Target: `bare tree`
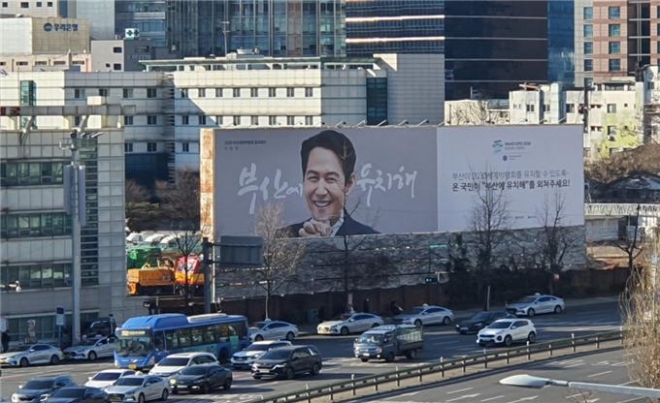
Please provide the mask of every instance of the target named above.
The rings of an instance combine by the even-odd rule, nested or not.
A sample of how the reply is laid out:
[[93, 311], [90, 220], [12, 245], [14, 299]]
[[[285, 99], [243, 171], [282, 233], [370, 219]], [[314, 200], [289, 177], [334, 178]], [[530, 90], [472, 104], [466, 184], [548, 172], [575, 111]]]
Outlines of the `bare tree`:
[[[634, 217], [628, 216], [626, 218], [626, 224], [620, 237], [614, 244], [618, 248], [625, 252], [627, 256], [629, 270], [635, 270], [634, 263], [635, 259], [642, 253], [642, 247], [638, 244], [640, 244], [638, 235], [639, 231], [639, 225], [640, 209], [641, 207], [638, 203], [637, 208], [637, 212], [634, 220], [631, 219]], [[629, 228], [632, 223], [633, 231], [630, 235]]]
[[305, 252], [305, 241], [294, 238], [283, 238], [280, 229], [284, 227], [282, 218], [284, 209], [282, 205], [267, 204], [258, 211], [255, 232], [257, 236], [261, 236], [263, 241], [263, 263], [262, 267], [250, 270], [257, 276], [256, 282], [265, 292], [265, 316], [268, 320], [270, 313], [270, 300], [273, 294], [297, 277], [297, 267]]
[[495, 108], [489, 100], [466, 100], [462, 101], [455, 101], [449, 106], [446, 119], [449, 125], [476, 125], [499, 124], [503, 124], [507, 122], [506, 112], [502, 109]]
[[128, 220], [128, 225], [131, 231], [140, 232], [149, 227], [155, 218], [156, 214], [154, 207], [150, 202], [151, 195], [148, 189], [135, 181], [128, 179], [125, 184], [125, 203], [126, 217]]

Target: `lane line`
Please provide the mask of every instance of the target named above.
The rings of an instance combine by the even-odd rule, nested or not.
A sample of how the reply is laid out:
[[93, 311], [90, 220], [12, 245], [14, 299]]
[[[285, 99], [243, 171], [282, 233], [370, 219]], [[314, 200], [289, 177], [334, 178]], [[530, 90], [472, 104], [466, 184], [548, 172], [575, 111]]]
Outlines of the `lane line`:
[[592, 378], [596, 377], [610, 373], [614, 372], [610, 370], [608, 371], [606, 371], [594, 374], [588, 375], [587, 378]]
[[584, 365], [584, 363], [575, 363], [577, 364], [573, 364], [565, 366], [564, 368], [573, 368], [579, 366]]
[[474, 388], [472, 387], [467, 387], [469, 388], [465, 388], [453, 391], [447, 392], [448, 395], [462, 392], [471, 390]]
[[502, 395], [498, 395], [500, 396], [497, 396], [481, 400], [481, 402], [485, 402], [498, 399], [500, 398], [504, 398], [506, 396]]

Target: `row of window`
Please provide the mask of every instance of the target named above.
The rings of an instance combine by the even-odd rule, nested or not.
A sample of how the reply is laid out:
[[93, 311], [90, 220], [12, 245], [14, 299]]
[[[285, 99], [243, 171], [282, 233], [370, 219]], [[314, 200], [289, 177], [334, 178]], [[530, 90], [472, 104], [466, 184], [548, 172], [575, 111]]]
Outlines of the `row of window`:
[[0, 165], [0, 186], [6, 186], [29, 185], [42, 185], [63, 184], [63, 168], [66, 162], [2, 162]]
[[4, 284], [10, 284], [18, 281], [22, 289], [37, 289], [42, 288], [65, 287], [71, 286], [70, 281], [72, 270], [72, 263], [57, 264], [49, 263], [47, 264], [41, 264], [21, 266], [3, 266], [0, 271], [0, 275]]
[[[251, 87], [253, 88], [231, 88], [231, 95], [233, 98], [237, 98], [241, 97], [243, 92], [249, 90], [250, 97], [254, 98], [259, 97], [259, 93], [262, 92], [264, 96], [267, 90], [268, 97], [273, 98], [278, 96], [278, 90], [284, 90], [273, 87], [263, 88]], [[196, 90], [197, 97], [200, 98], [210, 97], [211, 92], [204, 88], [191, 89], [185, 88], [180, 89], [180, 98], [189, 98], [191, 95], [191, 90]], [[214, 88], [213, 92], [216, 98], [221, 98], [226, 96], [225, 92], [229, 92], [229, 89], [219, 88]], [[283, 88], [286, 92], [286, 97], [290, 98], [295, 97], [295, 88], [291, 87]], [[313, 97], [314, 92], [313, 88], [304, 88], [304, 97]]]
[[[21, 342], [27, 339], [28, 335], [28, 320], [33, 320], [36, 339], [46, 341], [51, 340], [55, 341], [58, 337], [58, 328], [56, 325], [56, 314], [32, 317], [26, 318], [7, 318], [7, 323], [8, 333], [12, 342], [17, 341]], [[98, 312], [91, 313], [87, 312], [80, 314], [81, 324], [81, 329], [85, 329], [90, 324], [98, 317]], [[72, 319], [70, 314], [66, 314], [65, 323], [68, 324], [69, 330]]]
[[[617, 19], [621, 18], [621, 6], [609, 6], [608, 9], [608, 19]], [[593, 7], [589, 6], [583, 8], [583, 18], [586, 20], [593, 20]], [[658, 16], [660, 17], [660, 8], [658, 8], [658, 12], [659, 12]]]
[[[618, 42], [608, 42], [608, 54], [620, 54], [621, 52], [621, 42], [616, 41]], [[585, 55], [592, 55], [593, 53], [593, 42], [584, 42], [584, 46], [583, 50]], [[660, 53], [660, 42], [658, 42], [658, 50]]]
[[[616, 72], [621, 71], [621, 59], [609, 59], [608, 62], [608, 71], [611, 72]], [[593, 71], [593, 60], [591, 59], [585, 59], [584, 62], [584, 71], [587, 72]]]
[[[20, 8], [25, 9], [31, 8], [29, 2], [20, 2]], [[35, 2], [35, 8], [39, 8], [43, 7], [44, 3], [44, 2], [40, 1], [36, 1], [38, 2]], [[2, 4], [2, 8], [8, 8], [9, 6], [9, 2], [3, 0]], [[53, 7], [53, 2], [51, 1], [47, 1], [49, 2], [45, 2], [47, 8], [48, 7]]]
[[[254, 116], [233, 116], [230, 123], [236, 126], [240, 126], [244, 121], [249, 121], [252, 126], [260, 126], [260, 116]], [[303, 124], [309, 126], [314, 124], [314, 116], [304, 116], [304, 122], [294, 116], [286, 116], [286, 125], [293, 126], [297, 124]], [[196, 122], [192, 123], [200, 126], [204, 126], [208, 124], [209, 118], [205, 115], [192, 115], [192, 116], [196, 116]], [[158, 125], [158, 115], [147, 115], [147, 125]], [[135, 123], [135, 116], [124, 116], [124, 126], [133, 126]], [[191, 115], [186, 115], [182, 115], [180, 124], [185, 126], [191, 124], [191, 120]], [[268, 116], [268, 125], [273, 126], [278, 125], [278, 116]], [[215, 116], [215, 120], [214, 125], [222, 126], [225, 119], [223, 116]], [[75, 117], [74, 124], [78, 125], [80, 117]]]
[[[174, 349], [208, 344], [223, 343], [229, 342], [230, 337], [237, 337], [241, 339], [247, 339], [247, 329], [244, 322], [238, 322], [234, 323], [202, 326], [191, 329], [181, 329], [166, 331], [164, 333], [164, 337], [167, 349]], [[154, 335], [154, 345], [158, 348], [162, 339], [159, 333]]]
[[63, 212], [59, 213], [35, 213], [13, 214], [3, 214], [0, 218], [0, 238], [6, 238], [48, 237], [52, 236], [71, 235], [71, 218]]
[[[621, 36], [621, 24], [608, 24], [608, 37], [617, 37]], [[585, 39], [591, 39], [594, 37], [593, 24], [585, 24], [583, 27], [583, 34]]]
[[[607, 103], [609, 104], [606, 104], [607, 113], [616, 113], [617, 111], [617, 104]], [[569, 113], [575, 113], [576, 111], [576, 104], [568, 103], [565, 108], [566, 112]], [[602, 106], [603, 105], [591, 104], [591, 108], [601, 108]], [[628, 108], [628, 103], [624, 104], [624, 108]]]

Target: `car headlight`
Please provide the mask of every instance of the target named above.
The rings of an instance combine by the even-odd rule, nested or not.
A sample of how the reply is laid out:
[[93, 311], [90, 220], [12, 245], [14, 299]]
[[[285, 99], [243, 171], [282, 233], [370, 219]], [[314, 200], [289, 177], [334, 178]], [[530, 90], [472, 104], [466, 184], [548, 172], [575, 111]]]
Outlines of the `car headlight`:
[[282, 369], [286, 367], [286, 364], [278, 364], [273, 366], [273, 369]]
[[20, 401], [18, 400], [20, 400], [18, 396], [14, 394], [12, 394], [11, 399], [12, 402], [15, 403]]
[[474, 324], [474, 326], [479, 327], [480, 327], [484, 324], [482, 322], [478, 322]]
[[375, 349], [376, 353], [380, 354], [381, 352], [382, 354], [382, 348], [379, 347]]
[[336, 325], [334, 325], [330, 327], [331, 331], [337, 331], [337, 329], [338, 329]]
[[173, 385], [177, 383], [176, 379], [172, 378], [169, 380], [169, 383]]
[[153, 356], [149, 359], [148, 364], [149, 365], [154, 365], [155, 363], [155, 357]]

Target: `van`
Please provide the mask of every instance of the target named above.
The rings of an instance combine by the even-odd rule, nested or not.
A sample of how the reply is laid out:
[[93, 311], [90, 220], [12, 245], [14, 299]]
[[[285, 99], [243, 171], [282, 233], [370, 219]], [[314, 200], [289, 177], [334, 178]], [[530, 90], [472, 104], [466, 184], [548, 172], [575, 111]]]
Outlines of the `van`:
[[361, 359], [362, 362], [366, 362], [370, 359], [383, 359], [389, 362], [393, 362], [396, 356], [404, 356], [409, 359], [415, 359], [423, 348], [423, 328], [412, 325], [383, 325], [371, 329], [361, 334], [354, 342], [354, 353], [355, 357]]

